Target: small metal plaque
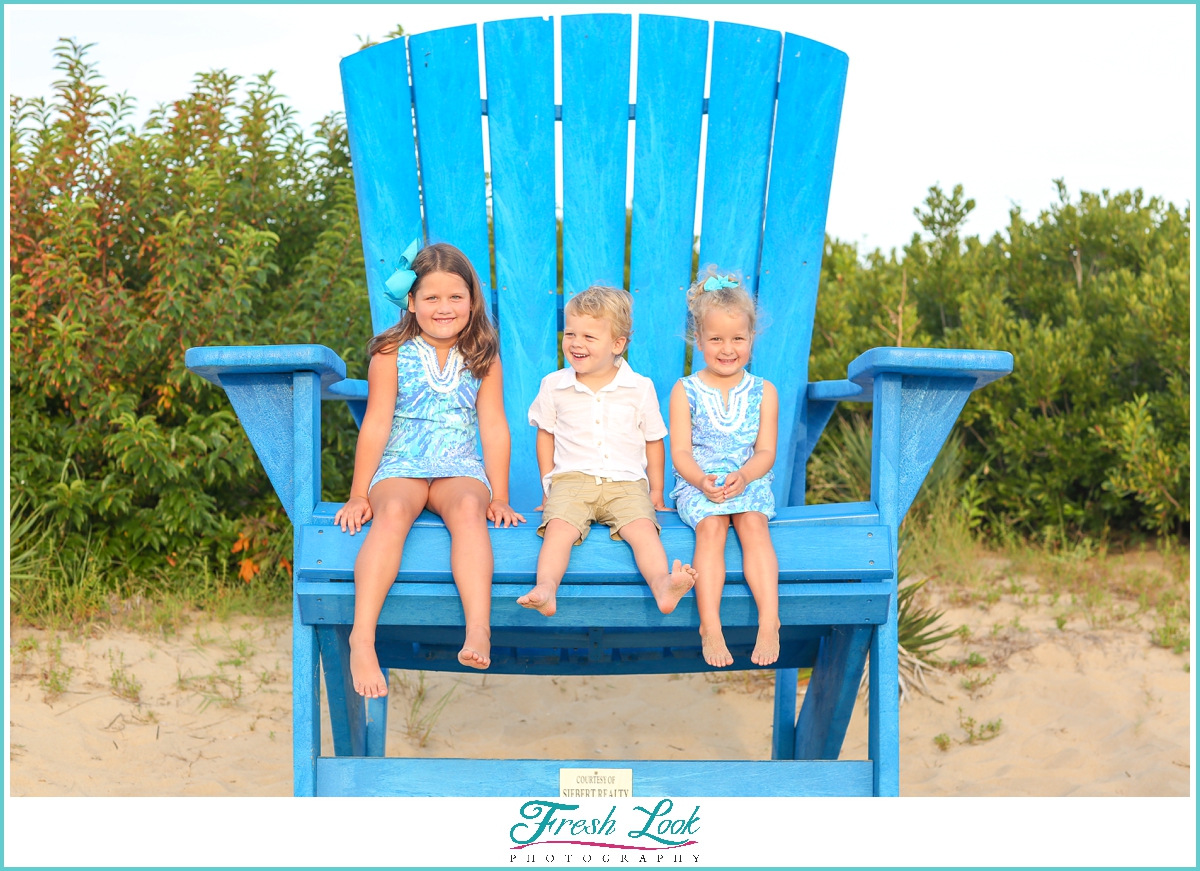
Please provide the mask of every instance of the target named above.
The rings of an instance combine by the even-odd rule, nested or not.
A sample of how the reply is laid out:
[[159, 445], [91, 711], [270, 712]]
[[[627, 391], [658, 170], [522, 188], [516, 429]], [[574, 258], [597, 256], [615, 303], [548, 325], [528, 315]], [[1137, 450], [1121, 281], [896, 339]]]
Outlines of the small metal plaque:
[[560, 768], [560, 798], [623, 798], [632, 796], [632, 769], [626, 768]]

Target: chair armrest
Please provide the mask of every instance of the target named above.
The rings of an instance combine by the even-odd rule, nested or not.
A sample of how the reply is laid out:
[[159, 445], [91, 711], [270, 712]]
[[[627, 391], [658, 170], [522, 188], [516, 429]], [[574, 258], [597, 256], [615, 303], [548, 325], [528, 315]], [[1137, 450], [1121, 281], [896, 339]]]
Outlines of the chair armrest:
[[856, 401], [872, 402], [871, 390], [849, 380], [834, 380], [836, 381], [810, 382], [807, 388], [807, 396], [810, 403], [821, 402]]
[[358, 388], [338, 389], [345, 380], [346, 366], [336, 353], [323, 345], [296, 345], [188, 348], [184, 362], [192, 372], [224, 389], [287, 514], [294, 524], [308, 521], [320, 496], [321, 398], [326, 395], [351, 399], [352, 412], [355, 401], [351, 396]]
[[322, 400], [343, 400], [349, 402], [366, 400], [368, 395], [368, 381], [361, 379], [345, 379], [322, 389]]
[[319, 374], [323, 393], [327, 393], [330, 386], [346, 379], [346, 365], [335, 352], [322, 345], [309, 344], [305, 345], [241, 346], [223, 346], [191, 348], [185, 352], [185, 364], [190, 371], [218, 386], [225, 386], [220, 378], [225, 375], [246, 375], [279, 374], [307, 371]]
[[[884, 404], [888, 405], [903, 392], [913, 395], [922, 394], [925, 408], [919, 413], [909, 413], [904, 423], [905, 459], [920, 458], [915, 462], [904, 462], [899, 493], [902, 516], [919, 486], [970, 392], [1012, 372], [1013, 358], [1010, 352], [982, 350], [881, 347], [865, 352], [848, 365], [847, 380], [808, 383], [792, 482], [792, 493], [804, 493], [807, 461], [840, 401], [876, 402], [875, 379], [888, 374], [901, 376], [900, 392], [886, 394]], [[878, 417], [884, 410], [877, 406], [874, 416]]]
[[879, 374], [890, 373], [906, 376], [968, 378], [974, 379], [973, 389], [977, 389], [1010, 373], [1013, 368], [1013, 356], [1010, 352], [986, 350], [879, 347], [865, 352], [849, 364], [847, 371], [848, 380], [860, 386], [869, 394], [872, 390], [874, 378]]
[[360, 379], [345, 379], [326, 388], [322, 391], [322, 400], [344, 400], [357, 426], [361, 428], [367, 405], [368, 387], [368, 381]]
[[873, 394], [872, 439], [872, 501], [879, 507], [881, 520], [896, 529], [905, 515], [971, 393], [1013, 371], [1013, 354], [1004, 351], [881, 347], [865, 352], [848, 366], [848, 379]]

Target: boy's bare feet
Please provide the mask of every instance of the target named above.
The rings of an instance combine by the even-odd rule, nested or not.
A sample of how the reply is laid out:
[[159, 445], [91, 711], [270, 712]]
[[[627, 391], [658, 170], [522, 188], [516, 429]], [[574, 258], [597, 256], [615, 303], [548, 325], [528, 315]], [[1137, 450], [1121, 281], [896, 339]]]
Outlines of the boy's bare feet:
[[480, 669], [487, 669], [490, 665], [490, 634], [484, 631], [468, 629], [463, 647], [458, 654], [458, 661], [465, 666]]
[[556, 614], [556, 590], [555, 586], [538, 584], [527, 593], [517, 599], [517, 603], [527, 608], [536, 610], [543, 615], [548, 617]]
[[680, 560], [676, 559], [673, 564], [671, 574], [659, 584], [657, 590], [652, 584], [651, 589], [660, 610], [663, 614], [672, 613], [680, 600], [695, 584], [697, 575], [696, 571], [689, 565], [682, 564]]
[[725, 667], [733, 664], [733, 657], [728, 649], [722, 632], [719, 628], [713, 631], [706, 632], [702, 627], [700, 632], [702, 644], [702, 654], [707, 664], [716, 667]]
[[773, 627], [765, 626], [759, 626], [755, 647], [751, 655], [751, 660], [755, 665], [765, 666], [775, 663], [778, 659], [780, 647], [779, 636], [779, 625], [777, 621]]
[[387, 684], [383, 677], [377, 656], [373, 638], [369, 641], [357, 641], [352, 631], [350, 639], [350, 663], [352, 680], [355, 692], [367, 698], [376, 698], [386, 696], [388, 692]]

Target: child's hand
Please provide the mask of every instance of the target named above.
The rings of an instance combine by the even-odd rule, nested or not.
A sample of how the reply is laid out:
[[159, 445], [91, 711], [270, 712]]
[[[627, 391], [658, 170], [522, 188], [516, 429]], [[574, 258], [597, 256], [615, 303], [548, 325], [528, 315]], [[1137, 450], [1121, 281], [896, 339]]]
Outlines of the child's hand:
[[703, 493], [710, 501], [719, 503], [725, 500], [724, 487], [716, 485], [717, 475], [713, 474], [705, 475], [700, 488]]
[[744, 474], [740, 470], [727, 474], [723, 490], [725, 500], [732, 499], [744, 492], [747, 482]]
[[663, 490], [650, 490], [649, 495], [652, 505], [656, 511], [674, 511], [665, 505]]
[[335, 513], [334, 524], [340, 526], [343, 532], [349, 531], [351, 535], [361, 530], [362, 525], [373, 518], [373, 512], [369, 502], [365, 497], [357, 496], [351, 496], [343, 506]]
[[520, 522], [525, 522], [524, 516], [514, 511], [506, 501], [492, 500], [489, 505], [486, 514], [487, 518], [493, 522], [496, 527], [506, 527], [514, 526]]

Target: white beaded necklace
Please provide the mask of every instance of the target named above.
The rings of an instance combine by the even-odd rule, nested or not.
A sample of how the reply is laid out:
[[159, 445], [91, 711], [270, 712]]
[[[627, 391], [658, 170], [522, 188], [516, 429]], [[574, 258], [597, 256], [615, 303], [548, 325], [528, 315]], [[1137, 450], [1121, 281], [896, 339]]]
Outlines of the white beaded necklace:
[[750, 392], [748, 388], [752, 383], [753, 377], [746, 373], [742, 380], [729, 391], [727, 409], [723, 401], [720, 390], [704, 383], [697, 374], [694, 381], [702, 388], [699, 398], [714, 428], [723, 433], [732, 433], [742, 428], [747, 418]]
[[418, 354], [428, 386], [436, 392], [445, 394], [452, 392], [458, 388], [463, 370], [463, 359], [456, 347], [452, 347], [449, 351], [445, 368], [439, 366], [436, 349], [421, 337], [417, 336], [413, 339], [413, 344]]

